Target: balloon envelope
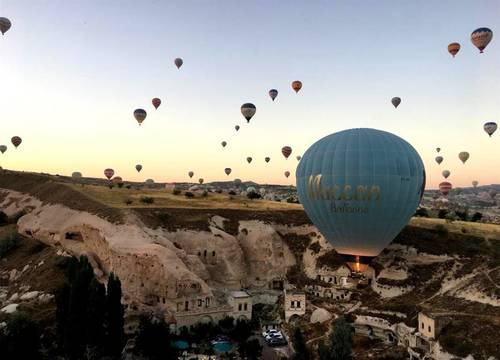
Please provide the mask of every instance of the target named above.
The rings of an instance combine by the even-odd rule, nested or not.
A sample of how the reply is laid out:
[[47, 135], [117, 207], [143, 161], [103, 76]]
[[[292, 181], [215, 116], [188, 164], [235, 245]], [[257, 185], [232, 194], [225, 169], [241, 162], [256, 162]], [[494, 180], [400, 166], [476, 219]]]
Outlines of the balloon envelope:
[[174, 61], [174, 63], [178, 69], [183, 65], [183, 59], [179, 58], [176, 58]]
[[436, 151], [439, 153], [441, 150], [442, 149], [438, 147], [437, 149], [436, 147]]
[[297, 93], [301, 90], [302, 86], [302, 82], [297, 80], [292, 82], [292, 86], [293, 90]]
[[104, 170], [104, 174], [107, 179], [109, 180], [113, 177], [114, 173], [114, 170], [110, 168], [108, 168]]
[[136, 172], [140, 172], [142, 169], [142, 165], [138, 164], [135, 166], [135, 169], [138, 171]]
[[479, 183], [477, 180], [473, 180], [475, 181], [472, 181], [472, 184], [475, 189], [478, 185]]
[[443, 160], [444, 160], [442, 156], [437, 156], [435, 159], [435, 161], [439, 164], [441, 164]]
[[445, 196], [447, 196], [451, 190], [452, 188], [452, 184], [446, 181], [439, 183], [439, 191]]
[[471, 33], [471, 41], [475, 47], [476, 46], [480, 51], [482, 54], [484, 50], [489, 43], [492, 39], [493, 35], [493, 33], [490, 28], [482, 27], [484, 28], [479, 28], [475, 30]]
[[152, 103], [156, 110], [157, 108], [158, 110], [158, 108], [161, 104], [161, 100], [158, 98], [153, 98], [152, 101]]
[[199, 184], [203, 184], [204, 180], [203, 178], [199, 178], [198, 182], [199, 180]]
[[4, 17], [0, 17], [0, 31], [2, 34], [3, 36], [11, 27], [11, 23], [9, 19]]
[[291, 155], [292, 151], [292, 148], [289, 146], [284, 146], [281, 151], [282, 151], [283, 156], [287, 159], [289, 159], [287, 158]]
[[256, 108], [254, 104], [250, 103], [246, 103], [241, 106], [241, 112], [247, 121], [248, 123], [255, 114], [256, 112]]
[[274, 89], [270, 89], [272, 90], [269, 90], [269, 95], [273, 101], [274, 101], [278, 94], [278, 90]]
[[460, 48], [460, 44], [455, 42], [448, 44], [448, 52], [454, 57], [459, 52]]
[[265, 157], [265, 161], [267, 164], [270, 160], [270, 157]]
[[189, 177], [192, 178], [194, 174], [194, 172], [193, 171], [189, 171], [188, 174]]
[[14, 146], [16, 148], [22, 143], [22, 139], [19, 136], [15, 136], [11, 138], [11, 142]]
[[72, 178], [80, 178], [82, 177], [82, 173], [80, 172], [73, 172], [72, 174]]
[[236, 131], [239, 131], [240, 127], [239, 125], [236, 125], [235, 128]]
[[351, 129], [329, 135], [314, 143], [305, 153], [299, 163], [296, 173], [299, 198], [308, 216], [320, 231], [339, 253], [371, 257], [376, 255], [387, 246], [407, 223], [415, 211], [421, 199], [425, 186], [425, 170], [422, 160], [414, 148], [404, 140], [390, 133], [373, 129]]
[[468, 154], [470, 153], [463, 151], [465, 152], [460, 152], [459, 154], [459, 158], [465, 165], [465, 163], [468, 159], [470, 155]]
[[222, 147], [224, 147], [228, 144], [227, 143], [226, 141], [222, 141], [221, 143]]
[[285, 171], [284, 174], [287, 179], [290, 175], [290, 171]]
[[391, 100], [391, 102], [396, 109], [400, 104], [401, 102], [401, 98], [399, 97], [393, 97]]
[[252, 157], [247, 157], [246, 159], [248, 163], [251, 163], [252, 161]]
[[0, 145], [0, 151], [2, 154], [6, 152], [7, 148], [7, 146], [5, 145]]
[[134, 112], [134, 116], [140, 126], [145, 119], [147, 115], [146, 111], [143, 109], [136, 109]]
[[442, 174], [444, 178], [448, 178], [450, 176], [451, 172], [448, 170], [444, 170], [443, 169]]
[[224, 170], [227, 176], [228, 175], [229, 176], [232, 171], [231, 168], [225, 168], [225, 170]]
[[485, 132], [491, 137], [493, 134], [497, 129], [497, 124], [494, 122], [486, 122], [483, 127]]

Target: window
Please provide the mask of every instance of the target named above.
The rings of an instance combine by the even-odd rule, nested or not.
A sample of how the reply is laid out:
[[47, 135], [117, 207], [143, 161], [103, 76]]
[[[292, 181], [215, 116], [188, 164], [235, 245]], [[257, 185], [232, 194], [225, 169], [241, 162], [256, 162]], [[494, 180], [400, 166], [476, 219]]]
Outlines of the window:
[[247, 303], [244, 303], [244, 310], [247, 311], [248, 309]]
[[185, 311], [188, 311], [189, 309], [189, 302], [187, 301], [185, 301], [184, 308]]
[[215, 251], [212, 251], [212, 256], [215, 257], [215, 253], [216, 255]]
[[208, 256], [207, 255], [207, 250], [204, 250], [204, 257]]
[[208, 307], [209, 307], [210, 302], [210, 298], [208, 297], [206, 297], [205, 302], [205, 306]]
[[421, 328], [424, 329], [424, 323], [422, 321]]
[[295, 306], [295, 301], [291, 301], [291, 308], [294, 308]]
[[428, 332], [431, 332], [431, 326], [428, 326]]
[[202, 305], [202, 299], [198, 299], [198, 306], [201, 307]]
[[166, 300], [165, 302], [165, 297], [162, 298], [162, 303], [165, 304]]
[[242, 309], [242, 304], [240, 304], [242, 303], [238, 304], [238, 311], [241, 311]]

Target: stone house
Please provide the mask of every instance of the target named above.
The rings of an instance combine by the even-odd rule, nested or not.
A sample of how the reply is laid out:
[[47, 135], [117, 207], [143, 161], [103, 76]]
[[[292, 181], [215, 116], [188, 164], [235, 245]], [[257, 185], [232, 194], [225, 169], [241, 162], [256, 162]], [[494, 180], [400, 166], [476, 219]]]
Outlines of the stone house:
[[304, 292], [293, 290], [285, 290], [284, 295], [285, 322], [287, 322], [293, 317], [303, 316], [306, 312], [306, 295]]
[[245, 291], [232, 291], [229, 296], [228, 301], [232, 308], [231, 316], [236, 320], [240, 319], [251, 320], [252, 314], [252, 297]]

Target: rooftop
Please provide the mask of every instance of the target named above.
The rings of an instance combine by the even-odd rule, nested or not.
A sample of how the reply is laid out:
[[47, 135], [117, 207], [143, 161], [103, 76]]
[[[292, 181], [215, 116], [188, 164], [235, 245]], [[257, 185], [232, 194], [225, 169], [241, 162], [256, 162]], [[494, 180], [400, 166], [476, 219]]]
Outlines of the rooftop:
[[251, 296], [245, 291], [232, 291], [231, 294], [232, 297], [235, 298], [246, 298]]

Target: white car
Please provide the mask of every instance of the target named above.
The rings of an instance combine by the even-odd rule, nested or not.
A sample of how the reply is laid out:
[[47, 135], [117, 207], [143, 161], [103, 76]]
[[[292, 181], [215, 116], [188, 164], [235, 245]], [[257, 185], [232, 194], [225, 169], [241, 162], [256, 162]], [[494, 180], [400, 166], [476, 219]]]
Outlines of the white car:
[[283, 334], [279, 331], [278, 332], [269, 334], [270, 335], [265, 336], [265, 340], [268, 341], [275, 339], [280, 340], [284, 339], [283, 338]]
[[263, 332], [262, 335], [265, 338], [269, 336], [279, 334], [281, 335], [281, 332], [278, 330], [274, 329], [270, 329], [268, 330]]

